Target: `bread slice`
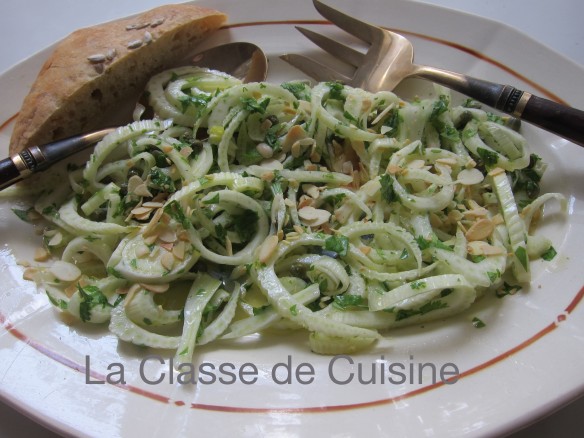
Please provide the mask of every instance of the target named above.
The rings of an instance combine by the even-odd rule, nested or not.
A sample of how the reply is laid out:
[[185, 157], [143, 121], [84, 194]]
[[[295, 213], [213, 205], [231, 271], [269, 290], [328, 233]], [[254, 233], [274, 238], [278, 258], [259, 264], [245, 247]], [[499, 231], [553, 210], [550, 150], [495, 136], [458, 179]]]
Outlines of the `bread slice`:
[[[197, 42], [223, 25], [228, 17], [224, 13], [203, 7], [187, 4], [176, 4], [162, 6], [133, 17], [78, 30], [71, 34], [59, 43], [42, 68], [23, 104], [15, 122], [10, 144], [10, 155], [15, 154], [30, 146], [41, 144], [102, 127], [112, 122], [112, 115], [116, 115], [119, 125], [128, 121], [133, 105], [152, 75], [171, 66], [188, 54], [196, 52]], [[122, 116], [119, 110], [124, 104], [129, 112]]]

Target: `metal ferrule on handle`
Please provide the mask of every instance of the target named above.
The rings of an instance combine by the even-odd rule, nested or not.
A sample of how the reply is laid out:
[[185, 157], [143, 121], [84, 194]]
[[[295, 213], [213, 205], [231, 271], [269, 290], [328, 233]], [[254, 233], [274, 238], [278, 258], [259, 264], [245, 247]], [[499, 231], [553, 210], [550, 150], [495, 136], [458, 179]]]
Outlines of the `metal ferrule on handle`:
[[10, 157], [0, 161], [0, 190], [5, 188], [27, 177], [36, 172], [44, 170], [53, 164], [100, 141], [108, 134], [114, 131], [116, 128], [107, 128], [101, 130], [60, 140], [40, 146], [32, 146]]

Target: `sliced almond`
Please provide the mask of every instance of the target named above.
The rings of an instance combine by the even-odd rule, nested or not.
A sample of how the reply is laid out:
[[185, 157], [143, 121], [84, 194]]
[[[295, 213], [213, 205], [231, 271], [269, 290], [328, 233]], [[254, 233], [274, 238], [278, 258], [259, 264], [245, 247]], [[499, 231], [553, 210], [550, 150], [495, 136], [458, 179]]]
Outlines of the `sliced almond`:
[[180, 241], [172, 247], [172, 254], [179, 260], [184, 260], [186, 251], [186, 245], [184, 241]]
[[307, 137], [308, 135], [304, 129], [299, 125], [294, 125], [288, 132], [283, 140], [281, 145], [282, 151], [286, 153], [290, 152], [292, 145], [299, 140]]
[[173, 268], [175, 261], [174, 255], [170, 252], [165, 252], [161, 257], [160, 261], [162, 266], [166, 269], [170, 271]]
[[49, 270], [58, 280], [68, 282], [72, 282], [78, 280], [81, 276], [81, 272], [78, 267], [71, 263], [66, 262], [58, 260], [51, 266]]
[[319, 198], [320, 194], [318, 187], [312, 184], [303, 184], [302, 186], [302, 190], [307, 194], [314, 199], [315, 199]]
[[28, 267], [30, 268], [26, 268], [23, 273], [23, 278], [24, 280], [33, 281], [38, 271], [37, 269], [33, 267]]
[[138, 196], [143, 197], [151, 197], [153, 196], [144, 182], [136, 187], [132, 193]]
[[35, 250], [34, 259], [35, 261], [40, 262], [46, 261], [50, 258], [50, 254], [45, 248], [41, 247], [40, 247]]
[[193, 151], [194, 150], [190, 147], [185, 147], [180, 150], [180, 155], [186, 158], [190, 156]]
[[48, 246], [59, 246], [63, 241], [63, 237], [62, 233], [58, 232], [56, 232], [47, 243]]
[[154, 293], [161, 293], [165, 292], [169, 289], [169, 285], [168, 283], [158, 284], [149, 284], [139, 283], [142, 288]]
[[264, 241], [260, 247], [259, 252], [258, 258], [261, 263], [267, 263], [267, 262], [275, 251], [277, 247], [278, 241], [278, 236], [274, 235], [269, 235]]
[[305, 220], [308, 221], [312, 221], [318, 218], [319, 216], [318, 209], [315, 208], [311, 206], [304, 206], [299, 209], [298, 212], [300, 218]]
[[488, 219], [484, 218], [478, 220], [466, 231], [465, 236], [468, 241], [474, 241], [483, 240], [487, 238], [494, 230], [494, 225], [492, 221]]
[[484, 179], [484, 176], [481, 171], [475, 168], [469, 169], [464, 169], [460, 171], [458, 175], [457, 182], [467, 186], [481, 183]]
[[128, 180], [128, 188], [127, 186], [128, 193], [134, 194], [136, 189], [139, 185], [143, 184], [144, 182], [140, 177], [136, 175], [132, 175]]
[[158, 236], [159, 240], [160, 240], [165, 243], [173, 243], [177, 241], [177, 236], [175, 231], [170, 228], [166, 227], [164, 227], [161, 231]]

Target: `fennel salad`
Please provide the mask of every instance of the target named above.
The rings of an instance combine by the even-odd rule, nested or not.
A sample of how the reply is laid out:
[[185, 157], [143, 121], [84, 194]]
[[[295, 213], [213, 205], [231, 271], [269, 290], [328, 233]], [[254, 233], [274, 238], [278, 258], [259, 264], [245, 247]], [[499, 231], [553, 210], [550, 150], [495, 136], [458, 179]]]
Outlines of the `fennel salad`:
[[[98, 143], [86, 164], [68, 169], [68, 183], [51, 186], [38, 194], [30, 210], [14, 210], [21, 218], [45, 224], [42, 246], [24, 272], [59, 310], [86, 323], [105, 324], [121, 341], [175, 351], [175, 363], [191, 362], [196, 346], [225, 339], [235, 339], [270, 329], [306, 331], [312, 351], [323, 354], [350, 353], [369, 347], [392, 328], [445, 318], [464, 311], [485, 293], [509, 294], [530, 282], [530, 260], [555, 257], [553, 242], [533, 231], [545, 203], [553, 199], [566, 206], [561, 193], [539, 193], [545, 163], [529, 150], [524, 138], [508, 119], [489, 112], [470, 100], [454, 106], [449, 90], [436, 86], [433, 98], [404, 101], [392, 92], [371, 93], [334, 82], [311, 85], [302, 81], [244, 84], [227, 74], [202, 68], [184, 67], [161, 73], [150, 80], [146, 91], [155, 116], [144, 120], [143, 108], [136, 108], [134, 123], [121, 127]], [[21, 196], [26, 187], [12, 192]]]

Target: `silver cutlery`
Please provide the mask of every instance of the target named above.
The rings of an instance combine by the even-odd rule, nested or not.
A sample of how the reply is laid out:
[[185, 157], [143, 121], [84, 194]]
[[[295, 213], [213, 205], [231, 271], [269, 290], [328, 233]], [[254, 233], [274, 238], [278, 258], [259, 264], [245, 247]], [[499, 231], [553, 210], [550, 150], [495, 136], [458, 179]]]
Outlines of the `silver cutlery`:
[[397, 33], [363, 22], [317, 0], [313, 0], [314, 6], [322, 16], [340, 28], [369, 45], [368, 51], [363, 53], [323, 35], [302, 27], [296, 27], [300, 32], [325, 51], [347, 64], [353, 74], [345, 74], [330, 66], [298, 54], [285, 54], [280, 57], [317, 81], [337, 81], [374, 92], [381, 90], [393, 90], [404, 78], [413, 77], [425, 79], [445, 86], [491, 107], [533, 124], [584, 147], [584, 111], [549, 100], [518, 89], [510, 85], [502, 85], [462, 74], [413, 63], [414, 49], [409, 40]]

